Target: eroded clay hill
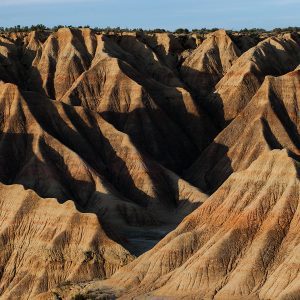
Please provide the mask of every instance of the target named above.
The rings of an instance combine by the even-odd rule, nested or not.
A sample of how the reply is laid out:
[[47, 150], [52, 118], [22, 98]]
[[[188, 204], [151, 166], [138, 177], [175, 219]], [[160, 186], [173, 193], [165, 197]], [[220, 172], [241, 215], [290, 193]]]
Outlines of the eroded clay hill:
[[300, 293], [297, 251], [299, 235], [297, 231], [299, 190], [299, 173], [300, 39], [297, 33], [274, 36], [264, 39], [225, 33], [224, 29], [202, 37], [185, 35], [136, 33], [104, 34], [87, 29], [80, 30], [63, 28], [55, 32], [41, 32], [2, 34], [0, 39], [0, 296], [4, 299], [71, 299], [77, 295], [90, 299], [141, 299], [157, 297], [165, 299], [297, 299]]
[[299, 66], [296, 70], [285, 75], [277, 77], [267, 76], [257, 92], [245, 108], [235, 119], [232, 123], [223, 130], [205, 150], [193, 165], [189, 169], [186, 173], [187, 177], [192, 183], [206, 191], [215, 191], [227, 178], [233, 172], [245, 169], [262, 154], [272, 149], [287, 149], [298, 158], [300, 148], [299, 129], [300, 73]]
[[121, 246], [107, 237], [96, 215], [80, 213], [76, 208], [73, 201], [69, 200], [63, 204], [58, 203], [57, 199], [41, 199], [34, 191], [26, 189], [21, 185], [13, 184], [8, 185], [0, 184], [0, 203], [1, 207], [0, 220], [1, 224], [0, 237], [1, 256], [0, 260], [1, 266], [1, 299], [27, 299], [41, 293], [50, 288], [67, 281], [79, 281], [96, 278], [105, 278], [113, 274], [117, 269], [133, 260], [133, 256]]
[[211, 92], [220, 79], [223, 77], [232, 66], [235, 61], [241, 54], [240, 50], [224, 30], [220, 30], [211, 34], [204, 40], [202, 44], [198, 47], [187, 57], [182, 65], [181, 73], [184, 80], [192, 89], [195, 93], [199, 93], [199, 95], [204, 96]]
[[265, 77], [269, 75], [274, 76], [279, 76], [294, 70], [300, 63], [300, 40], [298, 34], [285, 34], [285, 35], [266, 39], [244, 53], [228, 71], [226, 75], [219, 81], [214, 92], [208, 98], [210, 108], [215, 116], [217, 122], [223, 127], [235, 118], [246, 106], [261, 85]]
[[298, 163], [288, 155], [287, 150], [274, 150], [262, 155], [244, 171], [236, 172], [198, 209], [184, 220], [175, 231], [171, 233], [154, 248], [119, 271], [108, 282], [92, 283], [83, 289], [83, 293], [88, 297], [103, 295], [115, 295], [123, 299], [149, 299], [153, 298], [174, 299], [297, 299], [300, 291], [298, 266], [299, 262], [298, 253], [299, 196]]
[[242, 113], [228, 126], [202, 154], [205, 159], [200, 158], [188, 172], [195, 183], [216, 190], [201, 207], [185, 218], [179, 226], [151, 250], [120, 270], [107, 281], [95, 281], [83, 286], [74, 286], [66, 292], [63, 288], [57, 291], [67, 299], [78, 292], [88, 297], [117, 297], [123, 299], [150, 299], [154, 297], [160, 297], [168, 299], [297, 299], [300, 292], [297, 249], [299, 236], [297, 228], [299, 223], [299, 122], [300, 74], [298, 69], [280, 77], [267, 76], [261, 87]]

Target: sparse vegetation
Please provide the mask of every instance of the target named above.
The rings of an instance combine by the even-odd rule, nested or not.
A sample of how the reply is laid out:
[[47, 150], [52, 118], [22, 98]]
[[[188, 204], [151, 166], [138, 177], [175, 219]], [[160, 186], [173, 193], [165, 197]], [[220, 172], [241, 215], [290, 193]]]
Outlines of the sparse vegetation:
[[[133, 28], [107, 27], [103, 28], [99, 27], [91, 27], [88, 25], [83, 26], [63, 25], [59, 25], [52, 27], [48, 27], [42, 24], [38, 24], [36, 25], [28, 26], [24, 26], [18, 25], [11, 27], [0, 27], [0, 33], [11, 32], [19, 32], [42, 31], [47, 31], [54, 32], [64, 27], [73, 29], [80, 28], [90, 28], [96, 32], [111, 33], [135, 32], [158, 33], [164, 33], [187, 34], [192, 33], [201, 35], [213, 32], [220, 28], [215, 28], [207, 29], [209, 28], [194, 29], [190, 30], [186, 28], [179, 28], [173, 31], [171, 31], [160, 28], [151, 29]], [[240, 33], [250, 35], [256, 35], [265, 33], [274, 34], [289, 32], [300, 32], [300, 27], [294, 27], [290, 27], [282, 28], [276, 28], [268, 31], [262, 28], [245, 28], [238, 31], [232, 30], [226, 30], [230, 33]]]
[[188, 34], [189, 32], [189, 30], [187, 29], [180, 28], [176, 30], [175, 29], [174, 33], [179, 34]]

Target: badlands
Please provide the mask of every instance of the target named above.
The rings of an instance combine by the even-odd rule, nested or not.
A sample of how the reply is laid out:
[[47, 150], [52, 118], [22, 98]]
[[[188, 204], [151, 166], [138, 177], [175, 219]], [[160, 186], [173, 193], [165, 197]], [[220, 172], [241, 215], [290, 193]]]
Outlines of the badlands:
[[152, 33], [141, 32], [103, 33], [88, 29], [61, 28], [56, 32], [38, 31], [0, 34], [0, 299], [27, 299], [44, 300], [75, 299], [202, 299], [265, 300], [269, 299], [292, 300], [300, 299], [300, 157], [300, 36], [297, 32], [257, 36], [229, 33], [221, 29], [198, 39], [190, 34]]

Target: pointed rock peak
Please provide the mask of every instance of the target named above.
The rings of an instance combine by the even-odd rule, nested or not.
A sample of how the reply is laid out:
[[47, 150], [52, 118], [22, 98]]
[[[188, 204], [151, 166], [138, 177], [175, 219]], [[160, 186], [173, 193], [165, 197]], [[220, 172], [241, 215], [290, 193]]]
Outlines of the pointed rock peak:
[[22, 95], [17, 85], [10, 83], [8, 83], [0, 82], [0, 102], [11, 103], [15, 102], [13, 101], [18, 101], [22, 99]]
[[7, 91], [15, 93], [21, 94], [18, 86], [12, 83], [6, 83], [2, 81], [0, 81], [0, 92], [5, 92]]
[[261, 47], [267, 44], [269, 44], [273, 46], [277, 46], [279, 50], [280, 49], [284, 50], [286, 49], [282, 46], [285, 45], [282, 43], [287, 42], [291, 42], [295, 43], [296, 42], [300, 47], [300, 39], [298, 34], [296, 33], [288, 33], [278, 36], [269, 37], [263, 40], [254, 47], [253, 46], [252, 50], [261, 49]]
[[72, 32], [72, 30], [71, 29], [67, 27], [62, 27], [64, 28], [59, 28], [57, 32], [57, 34], [61, 35], [66, 34], [71, 34]]
[[38, 41], [38, 36], [39, 36], [37, 31], [32, 31], [26, 36], [25, 41], [25, 42], [29, 43], [33, 41]]
[[276, 174], [282, 178], [283, 172], [287, 176], [297, 176], [299, 167], [298, 169], [297, 163], [291, 156], [287, 149], [277, 150], [279, 149], [275, 149], [271, 151], [261, 155], [257, 160], [253, 162], [249, 168], [242, 172], [246, 172], [254, 170], [259, 170], [263, 173], [267, 171], [271, 174], [276, 175]]
[[229, 36], [226, 31], [227, 30], [221, 29], [220, 29], [216, 31], [211, 33], [211, 34], [208, 35], [210, 36], [226, 36], [230, 37]]
[[48, 38], [49, 34], [36, 31], [32, 31], [25, 37], [24, 42], [24, 46], [29, 49], [32, 50], [37, 50], [45, 41]]
[[66, 28], [64, 27], [65, 28], [60, 28], [54, 35], [59, 39], [57, 40], [61, 40], [63, 42], [67, 42], [71, 41], [74, 35], [74, 33], [75, 29]]
[[227, 34], [225, 30], [218, 30], [207, 37], [200, 46], [195, 49], [186, 59], [182, 65], [181, 71], [185, 81], [190, 88], [198, 95], [202, 97], [206, 96], [214, 90], [216, 85], [232, 66], [235, 61], [240, 57], [241, 53], [239, 49]]
[[297, 32], [293, 32], [291, 33], [285, 33], [282, 37], [285, 39], [290, 39], [294, 40], [298, 43], [300, 43], [300, 37], [298, 33]]
[[94, 31], [90, 28], [84, 27], [86, 28], [81, 28], [80, 31], [85, 34], [90, 34]]
[[[236, 59], [241, 54], [240, 51], [230, 37], [225, 30], [219, 30], [217, 31], [212, 33], [207, 36], [207, 38], [195, 51], [202, 49], [206, 51], [207, 48], [212, 46], [216, 46], [221, 49], [222, 49], [222, 53], [218, 54], [221, 55], [233, 56], [235, 57], [231, 59], [233, 60]], [[229, 52], [228, 47], [232, 47]]]
[[[207, 35], [207, 37], [204, 43], [209, 43], [212, 39], [217, 41], [217, 43], [226, 43], [235, 45], [235, 44], [228, 33], [225, 30], [221, 29]], [[238, 48], [236, 47], [235, 51], [240, 55], [240, 52]]]

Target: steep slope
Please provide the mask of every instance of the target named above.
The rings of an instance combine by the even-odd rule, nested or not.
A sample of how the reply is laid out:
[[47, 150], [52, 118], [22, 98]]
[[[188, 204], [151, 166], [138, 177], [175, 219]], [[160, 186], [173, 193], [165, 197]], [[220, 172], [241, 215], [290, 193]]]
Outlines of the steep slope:
[[36, 56], [41, 54], [43, 43], [46, 41], [49, 36], [49, 33], [45, 32], [41, 32], [33, 31], [28, 33], [29, 34], [25, 36], [21, 42], [22, 46], [22, 49], [21, 62], [23, 66], [27, 72], [26, 82], [28, 79], [31, 75], [32, 68], [32, 64]]
[[251, 48], [254, 47], [260, 42], [267, 38], [258, 35], [244, 34], [236, 33], [232, 33], [230, 36], [234, 43], [235, 43], [242, 53], [246, 52], [247, 51]]
[[[23, 217], [11, 225], [5, 218], [7, 209], [4, 209], [1, 230], [9, 226], [21, 226], [20, 234], [15, 236], [16, 228], [5, 231], [2, 248], [5, 254], [0, 262], [2, 288], [1, 295], [16, 299], [40, 293], [53, 286], [68, 280], [76, 281], [109, 276], [120, 266], [132, 259], [129, 253], [110, 239], [122, 244], [133, 253], [140, 254], [152, 247], [158, 240], [172, 229], [178, 222], [206, 199], [206, 195], [190, 185], [175, 174], [140, 153], [125, 134], [118, 131], [97, 114], [79, 107], [75, 108], [49, 99], [36, 93], [20, 91], [14, 84], [1, 84], [0, 85], [0, 181], [8, 185], [7, 189], [12, 191], [11, 195], [4, 189], [1, 200], [3, 207], [10, 207], [9, 214], [14, 221], [20, 209]], [[34, 266], [40, 265], [37, 274], [28, 273], [28, 277], [22, 279], [24, 270], [31, 270], [30, 264], [34, 259], [35, 253], [47, 243], [47, 230], [52, 230], [58, 222], [60, 227], [55, 231], [64, 239], [54, 238], [55, 246], [62, 250], [54, 255], [70, 255], [58, 267], [53, 269], [55, 259], [47, 259], [47, 263], [37, 260]], [[29, 197], [25, 192], [20, 193], [19, 203], [12, 207], [9, 200], [17, 198], [11, 184], [18, 184], [37, 193], [39, 197], [30, 192]], [[46, 215], [40, 223], [30, 218], [42, 218], [42, 211], [53, 210], [53, 215]], [[23, 253], [17, 246], [22, 243], [34, 245]], [[86, 259], [94, 261], [86, 266], [82, 252], [93, 253]], [[74, 230], [70, 233], [64, 233], [64, 221], [68, 232], [79, 222], [78, 231]], [[143, 241], [145, 232], [152, 230], [150, 241]], [[66, 210], [66, 219], [59, 222], [59, 215]], [[115, 254], [109, 254], [110, 244], [115, 245]], [[19, 261], [17, 253], [29, 257]], [[35, 209], [26, 212], [25, 208], [32, 205]], [[40, 259], [44, 259], [49, 252], [44, 251]], [[96, 237], [100, 239], [96, 245], [92, 243]], [[56, 200], [48, 200], [44, 203], [44, 198], [56, 198]], [[110, 238], [99, 238], [107, 233]], [[74, 237], [74, 242], [68, 239], [70, 235]], [[70, 266], [69, 260], [77, 262]], [[85, 232], [84, 236], [79, 234], [80, 230]], [[39, 228], [45, 231], [45, 238]], [[28, 227], [30, 232], [21, 230]], [[93, 247], [85, 251], [91, 243]], [[49, 248], [53, 243], [49, 240]], [[77, 242], [80, 248], [74, 246]], [[75, 208], [69, 210], [70, 205]]]
[[0, 81], [11, 82], [15, 82], [13, 83], [20, 84], [21, 82], [21, 80], [20, 80], [23, 76], [24, 71], [20, 62], [19, 61], [18, 57], [20, 52], [18, 47], [15, 43], [4, 36], [0, 36]]
[[272, 149], [279, 149], [286, 148], [296, 155], [299, 155], [300, 142], [299, 135], [300, 75], [300, 68], [283, 76], [279, 77], [275, 77], [267, 76], [263, 84], [250, 102], [241, 114], [215, 138], [214, 142], [204, 151], [199, 158], [186, 173], [188, 181], [205, 190], [211, 192], [217, 189], [226, 179], [232, 172], [242, 170], [248, 167], [259, 155]]
[[226, 33], [225, 30], [219, 30], [209, 35], [200, 46], [193, 51], [185, 60], [181, 67], [181, 76], [194, 93], [202, 97], [205, 96], [212, 91], [217, 83], [231, 67], [234, 62], [240, 55], [240, 51], [230, 38]]
[[[144, 43], [152, 49], [159, 58], [162, 63], [163, 63], [174, 71], [176, 71], [179, 55], [184, 49], [185, 44], [183, 43], [176, 37], [173, 34], [165, 33], [145, 34], [141, 33], [143, 34], [137, 35], [138, 39]], [[195, 45], [191, 45], [192, 47]]]
[[48, 96], [53, 99], [59, 99], [64, 95], [81, 73], [89, 68], [96, 47], [95, 40], [95, 36], [89, 29], [77, 30], [72, 30], [68, 28], [61, 28], [55, 33], [51, 34], [42, 46], [42, 50], [38, 52], [32, 64], [33, 68], [28, 85], [30, 90], [35, 90]]
[[170, 171], [162, 167], [142, 153], [138, 151], [127, 135], [118, 131], [97, 114], [79, 107], [75, 108], [46, 98], [31, 92], [20, 92], [13, 84], [1, 84], [0, 88], [1, 122], [0, 165], [0, 180], [7, 184], [18, 183], [34, 190], [42, 197], [55, 197], [61, 202], [71, 199], [81, 211], [93, 212], [98, 214], [109, 232], [119, 235], [120, 231], [132, 226], [155, 225], [161, 222], [168, 224], [175, 224], [185, 215], [205, 200], [206, 196]]
[[27, 83], [28, 79], [31, 75], [32, 63], [38, 52], [41, 48], [43, 43], [48, 35], [46, 32], [31, 32], [27, 34], [22, 33], [6, 35], [0, 35], [0, 81], [8, 82], [16, 84], [20, 87], [24, 89], [28, 89]]
[[75, 282], [95, 278], [107, 278], [118, 269], [134, 258], [122, 247], [108, 238], [104, 232], [95, 214], [83, 214], [77, 211], [72, 201], [67, 201], [62, 205], [58, 203], [56, 199], [41, 199], [37, 194], [30, 190], [25, 190], [21, 185], [13, 185], [7, 186], [0, 183], [0, 222], [1, 226], [0, 233], [0, 243], [1, 255], [0, 259], [1, 271], [1, 282], [0, 286], [1, 298], [6, 299], [31, 299], [35, 295], [42, 293], [64, 282], [71, 281]]
[[63, 28], [55, 32], [24, 32], [0, 34], [0, 299], [69, 299], [79, 293], [95, 299], [154, 299], [297, 299], [299, 294], [298, 229], [299, 172], [300, 40], [298, 34], [285, 34], [259, 41], [262, 37], [252, 38], [238, 34], [227, 34], [223, 30], [201, 37], [198, 42], [190, 35], [134, 33], [130, 32], [100, 34], [90, 29]]
[[[37, 208], [30, 216], [25, 213], [17, 224], [4, 221], [8, 227], [2, 249], [6, 253], [0, 263], [1, 271], [1, 296], [13, 299], [31, 297], [65, 281], [81, 281], [109, 277], [118, 268], [132, 259], [131, 254], [117, 243], [124, 245], [130, 252], [139, 255], [152, 247], [185, 216], [206, 200], [206, 196], [174, 173], [153, 160], [154, 153], [174, 169], [181, 169], [193, 160], [188, 155], [195, 156], [198, 151], [195, 143], [197, 131], [200, 136], [201, 125], [189, 121], [188, 114], [178, 106], [183, 93], [187, 109], [199, 119], [199, 114], [193, 100], [171, 69], [166, 66], [168, 59], [162, 65], [155, 53], [145, 44], [138, 41], [136, 37], [125, 36], [120, 40], [115, 37], [96, 36], [91, 30], [72, 30], [64, 28], [50, 35], [35, 32], [7, 39], [7, 44], [3, 44], [2, 52], [5, 57], [2, 81], [18, 84], [23, 90], [15, 85], [0, 83], [0, 181], [8, 185], [2, 199], [3, 207], [10, 206], [10, 199], [16, 198], [13, 188], [18, 183], [20, 198], [19, 206], [22, 211], [30, 204]], [[66, 99], [85, 73], [95, 74], [93, 68], [100, 73], [106, 68], [104, 74], [95, 85], [105, 86], [106, 92], [101, 99], [101, 110], [97, 106], [97, 101], [68, 105], [47, 98]], [[54, 247], [57, 255], [63, 259], [56, 268], [56, 258], [44, 260], [50, 250], [45, 247], [47, 231], [60, 223], [56, 230], [58, 236], [67, 237], [62, 240], [55, 238], [55, 247], [49, 239], [48, 248]], [[150, 94], [159, 95], [161, 86], [164, 91], [162, 98], [168, 115], [152, 100]], [[87, 236], [79, 235], [78, 231], [70, 232], [76, 223], [73, 218], [82, 223], [77, 229], [86, 232]], [[143, 134], [154, 141], [152, 153], [147, 147], [141, 147], [148, 143]], [[134, 77], [142, 73], [147, 90]], [[12, 206], [9, 213], [13, 220], [18, 213], [18, 208]], [[105, 120], [111, 120], [130, 136], [119, 131]], [[36, 225], [35, 217], [40, 217], [42, 211], [46, 212], [42, 221]], [[86, 87], [93, 91], [94, 83], [89, 77]], [[181, 123], [186, 122], [189, 133], [178, 124], [178, 116]], [[22, 251], [16, 246], [24, 243], [31, 246]], [[64, 220], [58, 218], [66, 209], [69, 214]], [[150, 63], [142, 68], [138, 67], [144, 58]], [[157, 121], [161, 117], [167, 121], [165, 127]], [[30, 230], [22, 232], [17, 226], [27, 226]], [[127, 101], [134, 103], [131, 110], [126, 109]], [[139, 133], [135, 131], [142, 122], [144, 124]], [[18, 253], [27, 258], [20, 262]], [[35, 192], [20, 192], [24, 188]], [[38, 273], [34, 271], [36, 265], [40, 265]], [[120, 112], [117, 101], [124, 107]], [[54, 212], [48, 216], [47, 208]], [[78, 242], [83, 248], [75, 247]], [[193, 140], [188, 136], [193, 132]], [[17, 236], [13, 231], [21, 231]], [[35, 264], [31, 267], [30, 263], [35, 260]], [[134, 61], [141, 55], [139, 62]], [[100, 111], [106, 119], [100, 117]], [[113, 248], [110, 255], [110, 244]]]
[[164, 239], [153, 249], [116, 273], [110, 280], [88, 285], [83, 292], [90, 297], [107, 293], [115, 294], [122, 299], [162, 297], [176, 299], [291, 299], [299, 294], [299, 258], [296, 250], [299, 245], [299, 200], [300, 186], [298, 178], [299, 170], [299, 163], [291, 158], [285, 150], [274, 150], [261, 156], [246, 170], [233, 174], [207, 202], [184, 220], [181, 225]]
[[267, 75], [279, 76], [294, 70], [300, 63], [300, 39], [298, 34], [287, 34], [280, 37], [276, 37], [268, 38], [246, 52], [236, 61], [224, 77], [220, 81], [217, 85], [214, 93], [209, 97], [207, 105], [215, 115], [215, 118], [223, 128], [242, 111], [257, 91]]
[[[179, 172], [193, 161], [197, 155], [212, 139], [217, 134], [208, 116], [202, 111], [197, 108], [192, 97], [172, 71], [159, 61], [155, 53], [148, 47], [133, 36], [126, 36], [118, 37], [97, 36], [98, 46], [90, 69], [81, 75], [62, 99], [63, 102], [74, 105], [80, 105], [99, 112], [119, 129], [129, 135], [136, 144], [165, 166]], [[178, 144], [178, 138], [183, 142]], [[157, 120], [164, 120], [163, 124]]]

